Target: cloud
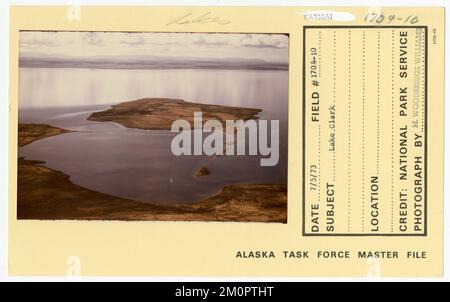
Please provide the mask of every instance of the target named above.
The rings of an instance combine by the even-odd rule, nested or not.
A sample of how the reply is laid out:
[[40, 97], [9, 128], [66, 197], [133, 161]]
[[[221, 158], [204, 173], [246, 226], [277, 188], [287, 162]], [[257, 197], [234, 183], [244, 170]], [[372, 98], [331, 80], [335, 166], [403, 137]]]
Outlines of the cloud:
[[229, 45], [229, 43], [223, 40], [219, 39], [215, 39], [210, 37], [207, 38], [203, 36], [199, 38], [192, 43], [193, 45], [204, 46], [222, 46]]
[[142, 45], [147, 43], [145, 38], [144, 37], [140, 35], [130, 34], [126, 34], [122, 40], [119, 42], [122, 44], [133, 46], [134, 45]]
[[263, 48], [272, 48], [279, 49], [286, 48], [286, 46], [282, 45], [266, 44], [263, 42], [261, 42], [257, 44], [243, 44], [242, 46], [246, 47]]
[[100, 33], [92, 32], [86, 32], [88, 33], [83, 33], [82, 40], [84, 42], [89, 45], [98, 46], [105, 46], [105, 43], [103, 39], [99, 34]]
[[266, 61], [287, 62], [288, 58], [288, 36], [279, 34], [235, 34], [213, 33], [186, 33], [116, 32], [58, 32], [20, 31], [20, 55], [35, 57], [43, 56], [56, 58], [75, 57], [85, 58], [90, 57], [118, 57], [155, 56], [171, 58], [188, 56], [192, 57], [217, 59], [230, 58], [258, 59]]
[[264, 48], [268, 48], [281, 49], [288, 48], [288, 39], [289, 39], [287, 35], [272, 35], [266, 34], [268, 35], [247, 35], [241, 40], [241, 45], [245, 47]]
[[48, 36], [43, 37], [39, 35], [33, 36], [32, 36], [28, 39], [20, 39], [19, 43], [19, 47], [22, 48], [27, 48], [31, 49], [42, 48], [55, 47], [59, 45], [57, 42], [52, 39], [52, 36], [50, 32]]

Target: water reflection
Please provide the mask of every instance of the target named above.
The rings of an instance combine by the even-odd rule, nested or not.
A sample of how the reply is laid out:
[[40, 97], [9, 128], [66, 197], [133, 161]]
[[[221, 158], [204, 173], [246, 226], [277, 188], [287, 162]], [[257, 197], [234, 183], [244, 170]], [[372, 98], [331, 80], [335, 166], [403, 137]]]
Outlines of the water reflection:
[[[68, 174], [73, 182], [87, 188], [121, 197], [150, 202], [168, 203], [173, 202], [188, 202], [203, 199], [219, 191], [224, 185], [240, 183], [287, 183], [287, 126], [288, 80], [286, 71], [154, 70], [107, 70], [20, 68], [20, 82], [19, 121], [45, 123], [77, 131], [41, 140], [20, 148], [19, 155], [32, 159], [45, 160], [47, 166]], [[109, 122], [101, 123], [86, 120], [90, 113], [108, 108], [111, 104], [145, 97], [157, 97], [180, 98], [191, 101], [245, 107], [262, 108], [261, 119], [280, 119], [280, 163], [273, 167], [260, 167], [258, 156], [189, 156], [175, 157], [170, 150], [170, 142], [174, 135], [168, 131], [152, 131], [128, 129], [118, 124]], [[206, 166], [213, 174], [195, 179], [194, 173], [202, 166]]]

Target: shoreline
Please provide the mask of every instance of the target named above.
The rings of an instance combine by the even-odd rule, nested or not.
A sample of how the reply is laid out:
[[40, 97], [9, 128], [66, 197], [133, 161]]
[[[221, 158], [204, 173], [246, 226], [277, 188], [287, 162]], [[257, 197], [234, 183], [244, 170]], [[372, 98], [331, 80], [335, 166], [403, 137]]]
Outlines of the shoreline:
[[[287, 223], [287, 184], [244, 184], [224, 186], [217, 194], [198, 202], [163, 205], [138, 201], [122, 198], [91, 190], [75, 184], [70, 181], [70, 176], [59, 171], [43, 166], [45, 162], [38, 160], [29, 160], [22, 157], [18, 159], [17, 200], [17, 218], [23, 220], [33, 219], [38, 220], [109, 220], [132, 221], [199, 221], [260, 222]], [[26, 127], [18, 127], [24, 131], [18, 135], [29, 142], [18, 146], [23, 146], [37, 140], [71, 131], [44, 124], [30, 124]], [[51, 130], [39, 134], [39, 129]], [[31, 137], [26, 136], [33, 133]]]
[[72, 183], [69, 176], [59, 171], [43, 166], [45, 162], [36, 160], [29, 160], [18, 158], [18, 174], [17, 219], [57, 220], [63, 219], [72, 220], [113, 220], [136, 221], [219, 221], [252, 222], [270, 222], [287, 223], [287, 184], [245, 184], [224, 186], [220, 192], [204, 200], [196, 202], [167, 205], [148, 203], [122, 198], [91, 190]]

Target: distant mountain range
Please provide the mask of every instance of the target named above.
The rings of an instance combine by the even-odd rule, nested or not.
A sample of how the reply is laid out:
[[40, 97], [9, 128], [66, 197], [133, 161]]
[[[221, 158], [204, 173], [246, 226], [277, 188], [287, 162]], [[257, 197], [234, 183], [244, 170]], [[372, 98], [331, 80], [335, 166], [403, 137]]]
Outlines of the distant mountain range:
[[157, 57], [141, 57], [130, 59], [122, 58], [116, 59], [106, 58], [88, 58], [84, 59], [76, 58], [62, 58], [64, 59], [55, 58], [23, 57], [19, 59], [19, 67], [38, 68], [80, 68], [103, 69], [211, 69], [234, 70], [288, 70], [288, 63], [267, 62], [262, 60], [252, 59], [237, 59], [235, 58], [218, 60], [210, 59], [203, 59], [181, 58], [172, 59]]

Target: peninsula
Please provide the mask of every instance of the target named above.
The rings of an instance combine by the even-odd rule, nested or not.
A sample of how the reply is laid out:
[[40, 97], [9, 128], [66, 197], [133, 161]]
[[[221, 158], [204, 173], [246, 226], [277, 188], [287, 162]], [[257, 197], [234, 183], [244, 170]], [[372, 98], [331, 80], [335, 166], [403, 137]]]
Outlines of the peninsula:
[[58, 135], [64, 133], [70, 132], [72, 131], [51, 126], [47, 124], [36, 124], [28, 123], [30, 124], [19, 123], [18, 128], [18, 144], [20, 147], [28, 144], [34, 141], [48, 137]]

